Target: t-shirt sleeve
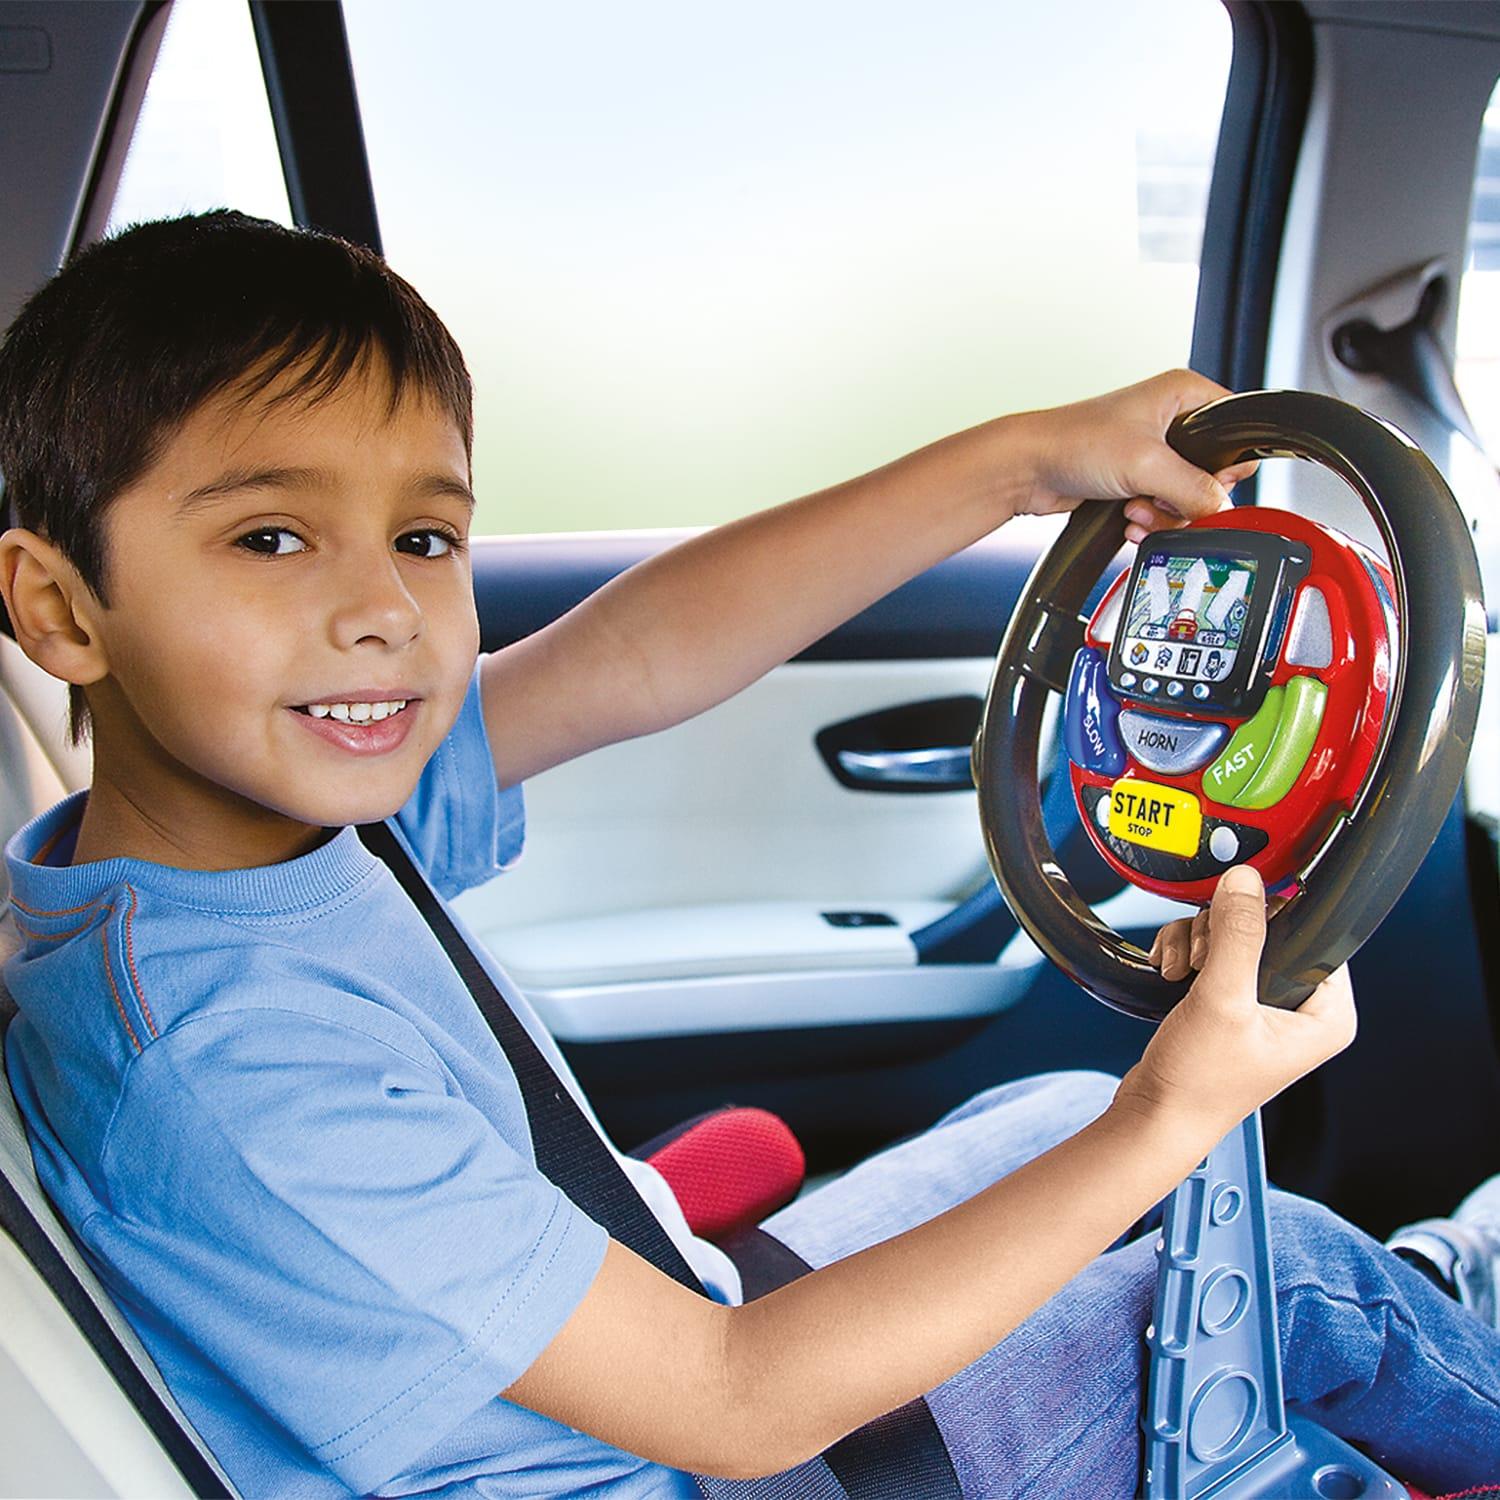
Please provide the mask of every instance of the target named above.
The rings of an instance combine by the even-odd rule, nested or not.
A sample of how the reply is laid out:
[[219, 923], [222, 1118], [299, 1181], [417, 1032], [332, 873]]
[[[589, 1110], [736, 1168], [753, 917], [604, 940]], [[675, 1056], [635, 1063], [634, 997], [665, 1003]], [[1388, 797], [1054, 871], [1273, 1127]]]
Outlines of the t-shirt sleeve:
[[479, 673], [477, 666], [454, 726], [431, 757], [410, 800], [395, 816], [402, 832], [433, 886], [447, 899], [484, 882], [513, 865], [522, 852], [525, 826], [523, 793], [520, 785], [499, 787], [483, 717]]
[[353, 1490], [365, 1494], [404, 1469], [525, 1371], [583, 1299], [602, 1261], [607, 1237], [469, 1104], [448, 1091], [437, 1060], [347, 1025], [288, 1011], [235, 1010], [183, 1023], [133, 1060], [102, 1158], [111, 1213], [90, 1220], [83, 1237], [129, 1288], [129, 1298], [225, 1374]]

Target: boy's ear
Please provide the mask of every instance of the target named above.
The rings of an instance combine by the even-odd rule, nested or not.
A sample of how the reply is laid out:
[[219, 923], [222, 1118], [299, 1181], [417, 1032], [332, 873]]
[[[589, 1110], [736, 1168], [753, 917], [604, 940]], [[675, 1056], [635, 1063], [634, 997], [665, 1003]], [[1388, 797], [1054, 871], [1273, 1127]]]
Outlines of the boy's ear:
[[54, 677], [81, 687], [98, 681], [108, 674], [108, 664], [95, 622], [100, 606], [96, 596], [58, 548], [40, 535], [20, 527], [0, 533], [0, 588], [18, 643], [30, 659]]

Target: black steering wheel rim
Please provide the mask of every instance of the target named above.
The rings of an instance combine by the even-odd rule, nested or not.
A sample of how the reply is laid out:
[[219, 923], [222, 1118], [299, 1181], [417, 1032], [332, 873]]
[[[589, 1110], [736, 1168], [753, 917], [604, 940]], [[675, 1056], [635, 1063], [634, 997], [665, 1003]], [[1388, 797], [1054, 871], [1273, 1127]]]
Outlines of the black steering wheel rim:
[[[1404, 890], [1434, 841], [1461, 783], [1475, 733], [1484, 660], [1486, 625], [1477, 559], [1463, 515], [1437, 468], [1396, 428], [1336, 398], [1300, 391], [1261, 391], [1226, 397], [1177, 420], [1166, 436], [1177, 452], [1211, 473], [1251, 458], [1294, 457], [1316, 462], [1344, 479], [1365, 504], [1386, 545], [1395, 584], [1400, 646], [1383, 738], [1354, 810], [1321, 851], [1297, 898], [1270, 925], [1261, 971], [1261, 1002], [1293, 1009], [1368, 939]], [[1041, 818], [1036, 751], [1048, 693], [1062, 691], [1073, 654], [1082, 641], [1084, 601], [1123, 541], [1124, 517], [1119, 505], [1087, 502], [1075, 509], [1061, 535], [1033, 570], [1002, 640], [973, 752], [982, 828], [992, 872], [1016, 919], [1045, 955], [1082, 987], [1114, 1009], [1158, 1021], [1186, 994], [1187, 982], [1163, 980], [1144, 952], [1120, 938], [1077, 896], [1055, 857]]]

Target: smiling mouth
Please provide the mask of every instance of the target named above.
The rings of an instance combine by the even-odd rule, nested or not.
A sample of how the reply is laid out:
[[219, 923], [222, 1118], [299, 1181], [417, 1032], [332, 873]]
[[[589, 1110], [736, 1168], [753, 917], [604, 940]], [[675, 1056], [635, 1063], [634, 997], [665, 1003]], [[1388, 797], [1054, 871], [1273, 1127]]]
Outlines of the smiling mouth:
[[395, 699], [374, 702], [364, 701], [353, 702], [331, 701], [295, 706], [292, 711], [317, 719], [328, 719], [355, 725], [378, 723], [402, 713], [417, 700]]

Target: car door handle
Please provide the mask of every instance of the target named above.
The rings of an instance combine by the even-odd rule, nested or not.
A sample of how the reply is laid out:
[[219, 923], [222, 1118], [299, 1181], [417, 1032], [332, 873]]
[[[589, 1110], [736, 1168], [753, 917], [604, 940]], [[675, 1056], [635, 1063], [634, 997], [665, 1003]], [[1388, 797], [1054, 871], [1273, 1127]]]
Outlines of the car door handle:
[[838, 764], [852, 782], [885, 787], [902, 786], [951, 789], [973, 788], [970, 745], [955, 745], [903, 750], [858, 750], [843, 748], [836, 752]]

